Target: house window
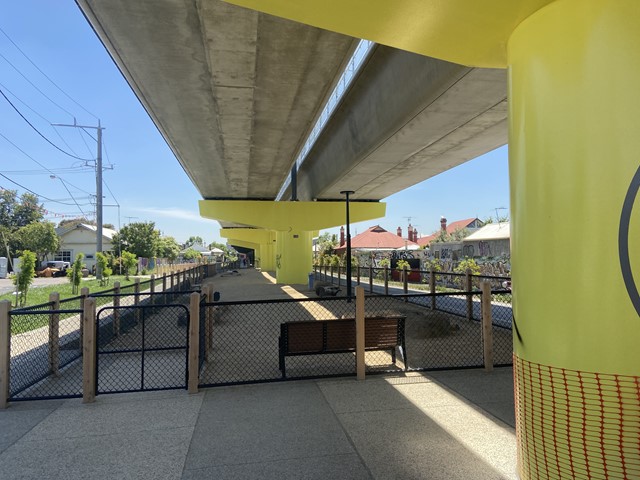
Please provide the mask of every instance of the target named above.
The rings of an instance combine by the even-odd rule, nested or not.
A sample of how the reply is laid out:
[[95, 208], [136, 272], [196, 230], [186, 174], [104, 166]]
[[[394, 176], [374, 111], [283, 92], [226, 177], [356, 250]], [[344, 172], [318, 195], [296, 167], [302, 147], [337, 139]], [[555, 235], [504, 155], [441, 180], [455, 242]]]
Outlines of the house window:
[[72, 251], [70, 250], [63, 250], [56, 253], [54, 259], [56, 261], [63, 261], [71, 263]]

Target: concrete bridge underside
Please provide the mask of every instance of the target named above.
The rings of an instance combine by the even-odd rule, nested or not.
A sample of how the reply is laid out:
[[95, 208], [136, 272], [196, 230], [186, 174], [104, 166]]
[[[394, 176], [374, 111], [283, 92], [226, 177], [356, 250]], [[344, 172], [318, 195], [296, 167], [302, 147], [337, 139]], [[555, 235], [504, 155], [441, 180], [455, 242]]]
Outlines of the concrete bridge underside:
[[[377, 201], [506, 143], [507, 139], [506, 71], [470, 68], [376, 44], [297, 174], [298, 206], [277, 208], [284, 218], [317, 218], [317, 222], [304, 228], [293, 222], [251, 222], [255, 212], [270, 211], [275, 200], [326, 101], [359, 40], [214, 0], [143, 0], [132, 2], [121, 0], [76, 0], [87, 18], [203, 198], [200, 214], [218, 220], [225, 228], [250, 227], [276, 232], [276, 255], [306, 260], [288, 277], [279, 274], [278, 281], [303, 282], [310, 267], [310, 232], [344, 223], [344, 209], [324, 207], [314, 200], [343, 201], [340, 190], [355, 190], [353, 221], [384, 217], [384, 205]], [[240, 210], [238, 200], [253, 200]], [[250, 242], [245, 232], [239, 242]], [[233, 244], [230, 231], [223, 235]], [[282, 198], [290, 199], [290, 190]]]

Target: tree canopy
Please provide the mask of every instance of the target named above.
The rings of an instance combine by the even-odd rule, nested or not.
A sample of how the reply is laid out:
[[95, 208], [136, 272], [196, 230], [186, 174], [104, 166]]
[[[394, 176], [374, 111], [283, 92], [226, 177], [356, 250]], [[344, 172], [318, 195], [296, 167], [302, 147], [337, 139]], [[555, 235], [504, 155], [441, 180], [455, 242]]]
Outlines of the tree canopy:
[[184, 245], [184, 248], [187, 249], [195, 245], [199, 245], [204, 246], [204, 240], [199, 236], [190, 236]]
[[123, 251], [129, 252], [138, 257], [149, 258], [157, 257], [160, 243], [160, 235], [159, 231], [155, 229], [155, 222], [135, 222], [121, 228], [120, 232], [114, 235], [112, 242], [115, 245], [120, 244]]
[[180, 251], [180, 247], [174, 237], [168, 236], [163, 236], [165, 237], [160, 237], [158, 246], [157, 257], [165, 258], [172, 262], [178, 258]]
[[36, 222], [27, 225], [16, 230], [13, 235], [13, 239], [14, 249], [19, 251], [28, 250], [35, 253], [39, 262], [44, 261], [48, 254], [57, 252], [60, 245], [60, 241], [52, 222]]
[[10, 231], [14, 231], [19, 228], [27, 225], [31, 223], [41, 221], [43, 218], [44, 209], [36, 195], [29, 193], [24, 193], [18, 199], [17, 190], [12, 190], [0, 189], [0, 225]]

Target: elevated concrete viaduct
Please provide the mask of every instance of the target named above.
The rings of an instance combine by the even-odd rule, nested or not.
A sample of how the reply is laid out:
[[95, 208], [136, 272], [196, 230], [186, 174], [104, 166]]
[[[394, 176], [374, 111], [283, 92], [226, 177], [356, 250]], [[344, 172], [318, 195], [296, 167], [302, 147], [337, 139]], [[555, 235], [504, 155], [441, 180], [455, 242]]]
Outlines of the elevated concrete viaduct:
[[[506, 73], [500, 70], [470, 68], [376, 44], [298, 172], [298, 201], [273, 204], [325, 103], [359, 40], [219, 1], [153, 0], [77, 0], [78, 4], [202, 196], [200, 214], [220, 221], [223, 228], [250, 227], [267, 231], [276, 238], [275, 246], [251, 240], [248, 236], [264, 237], [256, 231], [234, 238], [233, 231], [222, 234], [231, 242], [257, 243], [270, 259], [261, 254], [262, 265], [275, 267], [279, 283], [304, 283], [311, 266], [311, 242], [314, 231], [344, 223], [344, 206], [329, 207], [319, 200], [343, 202], [342, 190], [355, 190], [350, 214], [354, 222], [384, 216], [385, 206], [378, 200], [506, 143]], [[282, 217], [265, 223], [275, 210]], [[290, 199], [290, 189], [281, 199]]]

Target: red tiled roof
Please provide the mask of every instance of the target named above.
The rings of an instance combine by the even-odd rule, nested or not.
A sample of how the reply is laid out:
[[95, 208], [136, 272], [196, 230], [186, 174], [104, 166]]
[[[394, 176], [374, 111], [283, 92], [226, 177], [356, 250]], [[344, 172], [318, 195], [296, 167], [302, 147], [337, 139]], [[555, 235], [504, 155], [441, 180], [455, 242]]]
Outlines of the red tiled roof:
[[[470, 219], [459, 220], [447, 225], [447, 233], [451, 234], [460, 229], [466, 228], [470, 224], [478, 218], [468, 218]], [[427, 246], [430, 242], [434, 240], [436, 236], [436, 233], [430, 235], [419, 238], [416, 242], [422, 247]]]
[[[362, 248], [363, 249], [395, 249], [416, 244], [416, 243], [401, 237], [386, 230], [378, 225], [376, 225], [357, 235], [351, 239], [351, 245], [352, 249]], [[339, 248], [335, 249], [339, 251], [346, 249], [346, 244], [342, 244]]]

